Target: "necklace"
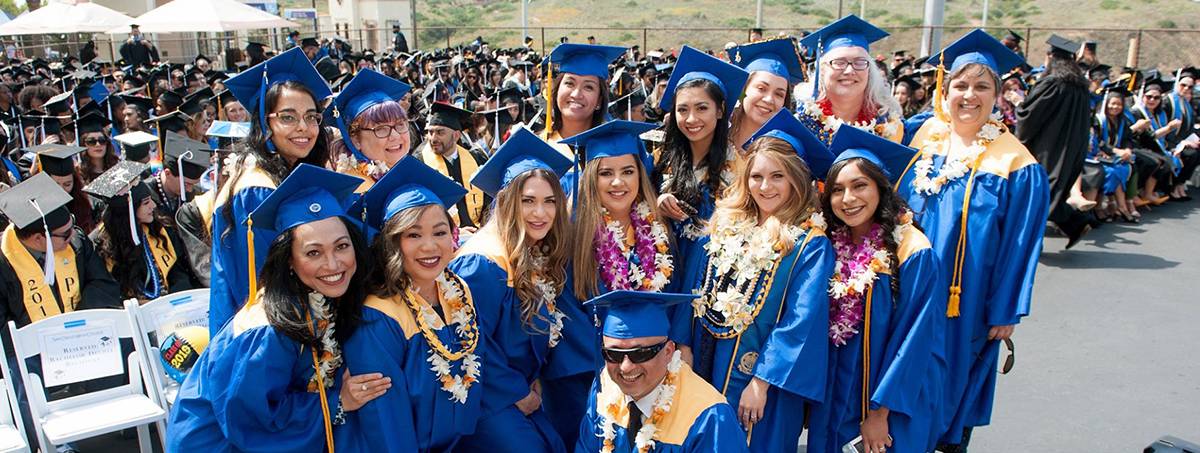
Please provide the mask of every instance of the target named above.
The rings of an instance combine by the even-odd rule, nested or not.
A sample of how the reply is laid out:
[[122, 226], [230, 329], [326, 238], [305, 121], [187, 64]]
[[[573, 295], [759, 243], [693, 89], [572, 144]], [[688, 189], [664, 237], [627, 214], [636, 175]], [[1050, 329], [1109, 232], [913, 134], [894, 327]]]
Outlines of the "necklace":
[[[466, 402], [470, 388], [479, 381], [481, 364], [478, 357], [474, 352], [478, 343], [478, 329], [473, 302], [464, 282], [447, 270], [436, 279], [436, 286], [447, 309], [446, 317], [453, 328], [451, 335], [456, 337], [458, 350], [452, 351], [437, 335], [446, 325], [429, 303], [409, 289], [404, 296], [405, 301], [414, 314], [419, 328], [430, 347], [429, 362], [441, 385], [441, 390], [449, 394], [451, 400], [461, 404]], [[452, 374], [452, 362], [460, 361], [461, 374], [456, 375]]]
[[319, 389], [318, 382], [323, 383], [325, 388], [333, 387], [337, 369], [342, 365], [342, 357], [340, 347], [334, 335], [335, 331], [335, 324], [332, 317], [332, 311], [325, 297], [318, 292], [310, 292], [308, 296], [308, 305], [315, 323], [314, 333], [319, 336], [320, 349], [317, 369], [307, 385], [307, 391], [316, 393]]
[[367, 162], [358, 161], [355, 157], [349, 154], [340, 154], [337, 158], [335, 165], [335, 171], [346, 174], [351, 172], [351, 170], [370, 178], [375, 181], [383, 177], [389, 169], [387, 164], [379, 161], [371, 160]]
[[161, 176], [155, 179], [156, 184], [152, 184], [163, 203], [163, 207], [172, 212], [174, 212], [178, 210], [179, 197], [169, 197], [164, 188], [165, 184], [161, 179]]
[[[658, 426], [670, 411], [679, 381], [679, 373], [681, 366], [681, 353], [677, 349], [667, 367], [667, 374], [658, 388], [659, 393], [655, 399], [654, 405], [646, 423], [639, 430], [635, 436], [635, 447], [639, 453], [647, 453], [655, 447], [659, 430]], [[599, 424], [602, 431], [603, 440], [601, 448], [601, 453], [612, 453], [615, 449], [615, 430], [618, 419], [630, 416], [628, 409], [624, 402], [624, 394], [620, 392], [612, 392], [616, 394], [599, 405], [605, 409]]]
[[[631, 244], [619, 222], [611, 218], [609, 211], [601, 206], [605, 228], [597, 230], [594, 244], [600, 275], [609, 290], [636, 290], [658, 292], [668, 283], [673, 271], [673, 265], [669, 250], [668, 238], [665, 226], [656, 220], [647, 203], [643, 201], [638, 203], [630, 218], [633, 240]], [[649, 276], [646, 268], [650, 268]]]
[[833, 137], [844, 123], [859, 129], [883, 137], [893, 137], [898, 130], [898, 121], [884, 121], [879, 124], [879, 119], [868, 114], [864, 111], [860, 111], [858, 118], [852, 123], [847, 123], [833, 114], [831, 101], [826, 99], [819, 101], [806, 101], [797, 117], [813, 130], [821, 141], [827, 144], [831, 143]]
[[882, 227], [875, 223], [860, 244], [855, 244], [849, 232], [849, 228], [843, 227], [834, 229], [830, 234], [836, 253], [836, 261], [828, 292], [831, 296], [829, 337], [835, 346], [844, 346], [849, 338], [859, 333], [858, 328], [864, 317], [863, 299], [867, 289], [874, 283], [879, 273], [889, 272], [890, 266], [890, 259], [882, 241]]
[[981, 128], [972, 144], [957, 158], [952, 158], [947, 150], [946, 158], [939, 169], [937, 176], [931, 176], [933, 169], [933, 157], [949, 140], [949, 126], [945, 123], [935, 121], [930, 135], [921, 149], [921, 157], [913, 166], [914, 178], [912, 184], [915, 192], [927, 196], [938, 194], [945, 185], [968, 174], [982, 154], [986, 151], [989, 145], [1005, 132], [1006, 128], [1000, 120], [996, 112]]
[[[553, 348], [557, 346], [562, 337], [562, 331], [566, 315], [556, 308], [556, 300], [558, 292], [551, 283], [539, 274], [535, 272], [532, 278], [534, 284], [541, 296], [544, 305], [547, 311], [549, 324], [548, 333], [548, 344], [549, 348]], [[533, 269], [542, 269], [546, 266], [548, 259], [544, 256], [534, 256]]]

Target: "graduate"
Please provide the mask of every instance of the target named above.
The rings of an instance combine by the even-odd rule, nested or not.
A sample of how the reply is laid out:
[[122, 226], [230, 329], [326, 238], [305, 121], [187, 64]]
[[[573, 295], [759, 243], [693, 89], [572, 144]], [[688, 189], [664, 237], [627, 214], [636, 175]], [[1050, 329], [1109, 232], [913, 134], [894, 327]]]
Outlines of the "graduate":
[[753, 136], [748, 161], [739, 171], [726, 197], [719, 201], [709, 228], [711, 234], [700, 242], [703, 259], [688, 261], [683, 277], [690, 290], [703, 296], [693, 304], [689, 345], [696, 373], [715, 386], [736, 410], [751, 452], [776, 452], [795, 447], [804, 425], [805, 408], [822, 401], [825, 393], [829, 305], [828, 280], [834, 269], [834, 252], [824, 232], [825, 226], [809, 170], [823, 175], [833, 158], [823, 144], [786, 110], [781, 110]]
[[48, 143], [23, 150], [30, 153], [34, 160], [31, 174], [46, 173], [59, 187], [70, 195], [72, 199], [68, 207], [69, 211], [74, 217], [75, 225], [83, 231], [85, 235], [89, 234], [95, 224], [95, 214], [92, 203], [82, 190], [85, 184], [77, 164], [75, 156], [83, 152], [86, 148], [53, 143]]
[[460, 145], [463, 130], [468, 127], [471, 113], [446, 103], [435, 103], [431, 108], [425, 126], [425, 142], [415, 153], [422, 162], [468, 189], [468, 194], [451, 209], [451, 216], [459, 227], [471, 232], [483, 225], [487, 208], [491, 205], [491, 196], [479, 187], [472, 185], [471, 179], [488, 158], [476, 149], [468, 150]]
[[212, 242], [209, 329], [214, 336], [255, 290], [255, 273], [266, 256], [249, 254], [251, 244], [259, 250], [267, 250], [274, 233], [250, 235], [249, 215], [295, 167], [302, 163], [323, 167], [328, 163], [328, 152], [326, 135], [321, 125], [320, 105], [331, 94], [324, 81], [311, 65], [299, 48], [291, 50], [247, 70], [227, 81], [227, 86], [244, 105], [253, 106], [251, 131], [246, 140], [246, 149], [233, 156], [226, 167], [232, 169], [229, 178], [216, 197], [212, 216]]
[[574, 158], [574, 151], [560, 141], [598, 126], [606, 120], [609, 93], [608, 88], [609, 64], [625, 53], [627, 49], [623, 47], [598, 45], [562, 43], [551, 52], [544, 79], [546, 84], [544, 95], [546, 100], [545, 125], [540, 137], [569, 158]]
[[[1049, 205], [1049, 193], [1046, 173], [1024, 146], [999, 121], [990, 117], [999, 91], [999, 76], [1021, 63], [1021, 58], [979, 29], [959, 39], [929, 61], [945, 70], [944, 91], [935, 94], [935, 116], [926, 122], [911, 142], [920, 151], [902, 174], [895, 190], [908, 202], [941, 264], [942, 280], [950, 284], [947, 303], [946, 354], [948, 368], [941, 418], [948, 426], [940, 440], [942, 451], [966, 451], [972, 427], [989, 424], [996, 379], [999, 341], [1010, 338], [1016, 324], [1029, 313], [1033, 283]], [[950, 110], [943, 111], [943, 99]]]
[[[748, 71], [750, 74], [739, 104], [734, 110], [731, 119], [730, 136], [733, 143], [744, 144], [749, 142], [749, 138], [780, 110], [793, 107], [792, 89], [798, 84], [804, 81], [804, 66], [794, 40], [789, 37], [757, 42], [734, 47], [726, 50], [729, 61]], [[738, 145], [739, 156], [744, 157], [745, 149]]]
[[78, 138], [78, 144], [85, 146], [85, 152], [81, 155], [80, 172], [85, 184], [93, 181], [101, 174], [114, 166], [119, 160], [112, 143], [104, 127], [109, 124], [108, 119], [97, 113], [91, 112], [76, 120], [73, 124]]
[[673, 222], [673, 229], [679, 243], [678, 254], [681, 263], [704, 254], [696, 244], [705, 234], [706, 223], [712, 215], [716, 202], [732, 183], [738, 154], [735, 146], [730, 140], [728, 119], [748, 78], [747, 71], [685, 45], [659, 104], [661, 110], [672, 113], [664, 123], [665, 138], [660, 148], [656, 150], [652, 180], [659, 186], [658, 204], [660, 211]]
[[638, 135], [655, 128], [654, 124], [615, 120], [562, 141], [575, 147], [586, 160], [581, 176], [578, 198], [574, 207], [575, 235], [568, 292], [572, 293], [571, 303], [562, 304], [566, 318], [563, 330], [573, 333], [551, 352], [542, 380], [544, 407], [567, 445], [573, 445], [584, 410], [588, 391], [601, 364], [598, 354], [600, 340], [596, 324], [601, 314], [592, 312], [579, 303], [613, 290], [630, 290], [658, 292], [668, 289], [674, 275], [673, 238], [669, 226], [658, 212], [655, 193], [645, 162], [646, 150]]
[[167, 452], [233, 452], [255, 450], [278, 452], [334, 451], [336, 438], [355, 439], [351, 426], [342, 426], [347, 415], [389, 391], [391, 379], [377, 373], [351, 377], [343, 367], [342, 345], [356, 331], [365, 295], [370, 262], [363, 238], [341, 206], [361, 182], [358, 178], [303, 164], [250, 214], [264, 234], [271, 234], [268, 248], [260, 251], [267, 258], [261, 270], [261, 289], [212, 339], [183, 382], [167, 424]]
[[120, 284], [123, 298], [136, 298], [143, 303], [167, 294], [199, 287], [199, 283], [192, 274], [183, 244], [169, 219], [159, 213], [148, 186], [141, 181], [141, 174], [147, 169], [148, 165], [129, 161], [121, 161], [87, 186], [84, 191], [106, 201], [100, 226], [92, 236], [99, 254], [105, 261], [107, 269]]
[[574, 453], [614, 452], [643, 453], [721, 452], [726, 453], [747, 452], [747, 446], [733, 409], [725, 401], [724, 397], [685, 363], [674, 342], [667, 338], [670, 327], [668, 312], [672, 305], [691, 302], [696, 295], [621, 290], [611, 292], [591, 300], [587, 304], [604, 310], [602, 355], [606, 362], [590, 392], [585, 416], [580, 426]]
[[861, 436], [865, 452], [928, 452], [936, 446], [942, 383], [945, 378], [944, 335], [946, 290], [937, 257], [928, 240], [913, 222], [905, 204], [892, 190], [893, 181], [915, 154], [915, 150], [855, 128], [842, 128], [835, 136], [830, 150], [838, 156], [829, 171], [820, 201], [829, 225], [829, 234], [838, 258], [834, 274], [829, 283], [830, 296], [829, 357], [827, 390], [823, 403], [814, 407], [809, 422], [808, 449], [813, 452], [841, 453], [843, 446]]
[[208, 170], [213, 151], [207, 143], [194, 140], [168, 131], [163, 160], [163, 170], [147, 178], [144, 182], [150, 191], [150, 195], [157, 206], [159, 213], [169, 219], [174, 219], [181, 206], [194, 196], [193, 190]]
[[565, 287], [571, 236], [565, 196], [558, 181], [572, 162], [524, 128], [518, 130], [476, 174], [471, 183], [497, 198], [493, 217], [459, 250], [449, 269], [468, 283], [473, 295], [482, 339], [492, 353], [483, 357], [483, 397], [481, 415], [474, 434], [463, 439], [458, 446], [463, 451], [518, 452], [560, 452], [566, 449], [541, 406], [541, 377], [549, 353], [563, 342], [564, 336], [589, 333], [566, 331], [564, 307], [571, 291]]
[[334, 168], [338, 172], [358, 176], [364, 180], [358, 191], [364, 192], [409, 153], [411, 140], [408, 117], [399, 100], [412, 89], [409, 85], [371, 70], [364, 70], [359, 72], [334, 99], [326, 111], [326, 118], [333, 117], [332, 123], [341, 132], [341, 140], [334, 140], [331, 155]]
[[485, 353], [477, 319], [473, 293], [465, 281], [446, 268], [454, 254], [456, 230], [446, 210], [467, 192], [462, 187], [411, 157], [405, 157], [366, 192], [350, 211], [358, 218], [365, 218], [369, 227], [379, 231], [372, 247], [377, 261], [363, 312], [362, 325], [345, 345], [345, 358], [351, 374], [380, 373], [391, 378], [395, 388], [353, 414], [347, 421], [361, 441], [354, 451], [450, 451], [461, 436], [472, 433], [479, 417], [483, 386], [479, 384], [488, 371], [481, 366]]
[[810, 98], [797, 107], [797, 117], [828, 146], [833, 136], [843, 124], [849, 124], [897, 142], [903, 137], [903, 111], [892, 95], [886, 74], [874, 64], [869, 51], [869, 44], [885, 37], [889, 34], [852, 14], [836, 21], [810, 34], [801, 40], [801, 46], [816, 52], [817, 66], [814, 71], [813, 90]]
[[[1132, 201], [1125, 196], [1136, 165], [1136, 170], [1152, 173], [1157, 161], [1135, 159], [1133, 135], [1124, 100], [1129, 93], [1123, 84], [1116, 84], [1105, 89], [1102, 99], [1097, 107], [1091, 123], [1091, 145], [1087, 159], [1101, 163], [1104, 173], [1104, 182], [1099, 191], [1110, 200], [1108, 211], [1097, 215], [1111, 219], [1119, 216], [1125, 223], [1140, 223], [1140, 218]], [[1136, 179], [1133, 179], [1133, 186], [1136, 187]]]

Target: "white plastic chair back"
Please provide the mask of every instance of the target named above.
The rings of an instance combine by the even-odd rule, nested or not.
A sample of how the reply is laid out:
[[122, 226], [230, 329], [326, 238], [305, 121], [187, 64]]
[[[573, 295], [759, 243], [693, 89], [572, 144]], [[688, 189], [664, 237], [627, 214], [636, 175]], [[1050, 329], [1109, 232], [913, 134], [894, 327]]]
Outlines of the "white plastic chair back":
[[3, 387], [3, 395], [0, 395], [0, 453], [30, 452], [23, 420], [14, 386], [13, 375], [9, 368], [4, 345], [0, 345], [0, 372], [4, 378], [0, 380]]
[[146, 363], [150, 382], [155, 390], [155, 399], [164, 407], [168, 409], [173, 402], [180, 384], [167, 375], [162, 365], [160, 345], [165, 336], [183, 327], [191, 326], [204, 327], [207, 331], [209, 291], [206, 287], [169, 294], [140, 305], [134, 299], [126, 300], [125, 307], [139, 333], [137, 337], [142, 343], [143, 359]]

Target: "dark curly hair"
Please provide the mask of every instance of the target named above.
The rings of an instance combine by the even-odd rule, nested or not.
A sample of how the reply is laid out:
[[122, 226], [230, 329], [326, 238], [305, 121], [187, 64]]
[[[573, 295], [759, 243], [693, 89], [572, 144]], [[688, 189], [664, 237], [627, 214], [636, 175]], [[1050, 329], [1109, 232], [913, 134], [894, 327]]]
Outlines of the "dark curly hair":
[[[665, 115], [664, 124], [665, 135], [659, 158], [652, 172], [652, 180], [657, 187], [661, 187], [665, 175], [671, 174], [671, 182], [660, 192], [674, 194], [678, 199], [694, 207], [701, 205], [699, 186], [695, 186], [694, 172], [690, 142], [677, 125], [674, 114]], [[722, 187], [720, 175], [725, 166], [730, 129], [725, 117], [725, 96], [720, 87], [711, 81], [704, 79], [694, 79], [679, 85], [674, 92], [685, 89], [700, 87], [714, 101], [714, 107], [718, 109], [718, 118], [710, 148], [704, 159], [706, 167], [706, 182], [714, 198], [720, 198]], [[673, 107], [666, 113], [673, 113]]]
[[[134, 214], [129, 212], [128, 206], [122, 196], [107, 204], [102, 216], [103, 233], [97, 236], [97, 251], [101, 257], [113, 263], [112, 274], [117, 281], [124, 297], [141, 297], [144, 284], [148, 270], [143, 254], [143, 248], [133, 244], [129, 229], [129, 217]], [[164, 246], [170, 239], [163, 232], [164, 220], [158, 210], [154, 209], [154, 218], [148, 226], [150, 236], [145, 239]], [[166, 283], [167, 275], [161, 275], [162, 283]], [[134, 205], [135, 211], [139, 207]]]

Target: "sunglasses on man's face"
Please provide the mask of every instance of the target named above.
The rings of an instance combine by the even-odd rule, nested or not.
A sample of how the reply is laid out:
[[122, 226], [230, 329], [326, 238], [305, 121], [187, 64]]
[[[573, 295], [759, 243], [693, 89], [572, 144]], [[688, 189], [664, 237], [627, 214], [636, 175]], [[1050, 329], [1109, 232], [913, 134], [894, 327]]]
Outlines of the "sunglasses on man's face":
[[665, 340], [664, 342], [654, 345], [635, 348], [621, 349], [623, 348], [603, 348], [602, 354], [606, 362], [614, 364], [622, 364], [627, 357], [633, 364], [638, 364], [646, 362], [654, 358], [663, 350], [667, 343]]

